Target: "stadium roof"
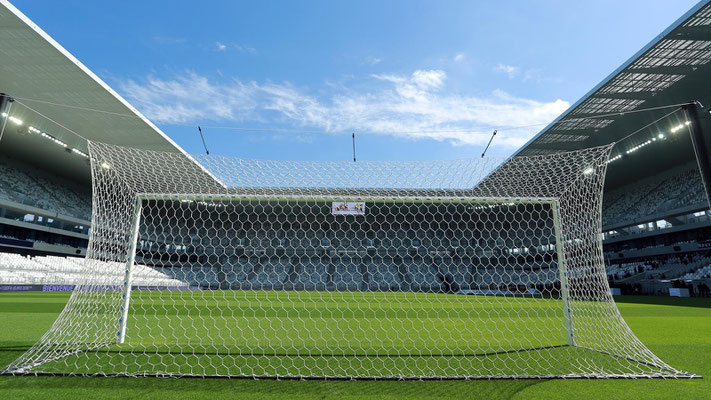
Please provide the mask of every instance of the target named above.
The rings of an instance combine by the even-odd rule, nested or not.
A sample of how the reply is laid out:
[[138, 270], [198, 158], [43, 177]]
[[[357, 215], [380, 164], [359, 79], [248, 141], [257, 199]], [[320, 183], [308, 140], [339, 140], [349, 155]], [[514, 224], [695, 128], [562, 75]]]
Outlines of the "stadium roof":
[[[700, 101], [707, 110], [711, 105], [711, 0], [702, 0], [573, 105], [513, 155], [542, 155], [597, 146], [617, 141], [645, 126], [650, 125], [617, 145], [613, 154], [622, 156], [610, 165], [607, 182], [616, 186], [694, 159], [688, 135], [667, 135], [662, 146], [638, 147], [661, 132], [668, 133], [669, 129], [683, 121], [681, 112], [651, 124], [672, 110], [667, 108], [644, 112], [628, 113], [644, 109], [696, 101]], [[86, 159], [77, 154], [64, 151], [46, 137], [28, 134], [27, 128], [31, 126], [39, 131], [48, 133], [71, 148], [86, 152], [86, 142], [72, 131], [91, 140], [140, 148], [185, 153], [182, 149], [91, 71], [6, 0], [0, 0], [0, 55], [0, 90], [18, 99], [13, 105], [12, 114], [23, 120], [23, 126], [8, 126], [0, 144], [0, 151], [81, 180], [89, 180]], [[705, 112], [701, 114], [704, 132], [711, 132], [711, 116]], [[642, 149], [629, 155], [625, 151], [634, 148]], [[88, 109], [106, 110], [102, 114]], [[20, 102], [34, 110], [26, 109]]]
[[[671, 135], [671, 128], [685, 122], [682, 112], [677, 112], [666, 118], [662, 118], [676, 108], [664, 108], [642, 112], [638, 110], [662, 107], [700, 100], [705, 110], [711, 109], [711, 0], [702, 0], [607, 77], [513, 155], [543, 155], [597, 146], [618, 141], [610, 157], [621, 156], [610, 163], [607, 178], [610, 185], [617, 186], [691, 160], [695, 156], [685, 129]], [[711, 135], [711, 119], [707, 111], [699, 114], [707, 140]], [[626, 139], [622, 139], [639, 130], [639, 132]]]
[[[27, 160], [51, 170], [84, 180], [89, 178], [86, 158], [75, 152], [65, 151], [53, 141], [41, 135], [29, 135], [27, 129], [31, 126], [41, 132], [45, 132], [73, 148], [86, 153], [87, 148], [86, 141], [71, 131], [91, 140], [140, 148], [176, 152], [184, 152], [180, 147], [77, 59], [6, 0], [0, 0], [0, 80], [0, 91], [18, 99], [12, 106], [11, 114], [24, 122], [21, 126], [8, 125], [0, 146], [0, 151]], [[108, 111], [100, 114], [86, 109], [98, 109]], [[39, 115], [21, 104], [27, 105], [44, 116]]]

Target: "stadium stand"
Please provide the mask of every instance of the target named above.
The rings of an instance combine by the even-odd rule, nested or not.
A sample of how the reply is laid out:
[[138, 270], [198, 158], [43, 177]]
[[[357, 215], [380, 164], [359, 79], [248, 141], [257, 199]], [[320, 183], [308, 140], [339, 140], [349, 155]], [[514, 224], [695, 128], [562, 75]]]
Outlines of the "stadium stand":
[[607, 265], [608, 279], [611, 287], [621, 288], [623, 294], [643, 294], [668, 295], [668, 288], [689, 288], [693, 286], [692, 281], [711, 280], [711, 253], [686, 253], [627, 263]]
[[409, 271], [413, 285], [417, 287], [422, 291], [433, 290], [437, 285], [437, 278], [431, 266], [425, 264], [421, 262], [413, 262], [411, 263], [406, 263], [407, 270]]
[[711, 265], [707, 265], [693, 272], [689, 272], [681, 277], [682, 280], [704, 280], [711, 279]]
[[371, 291], [394, 291], [404, 286], [402, 280], [399, 278], [394, 266], [391, 262], [383, 260], [376, 260], [368, 265], [367, 264], [368, 274], [368, 282]]
[[659, 176], [654, 176], [605, 194], [603, 208], [603, 227], [614, 223], [618, 224], [625, 221], [636, 221], [661, 212], [674, 210], [687, 205], [693, 205], [705, 202], [703, 185], [699, 175], [698, 170], [694, 164], [688, 164], [663, 173]]
[[367, 261], [357, 258], [340, 257], [329, 262], [316, 258], [294, 258], [290, 261], [266, 256], [251, 256], [230, 260], [223, 268], [188, 264], [159, 267], [153, 267], [163, 275], [190, 285], [211, 288], [290, 290], [322, 291], [327, 290], [352, 291], [406, 291], [433, 292], [471, 290], [506, 290], [511, 286], [534, 289], [535, 283], [545, 282], [551, 286], [559, 282], [558, 271], [554, 268], [524, 271], [513, 268], [475, 268], [462, 261], [448, 261], [438, 268], [420, 259], [399, 260], [383, 258]]
[[[340, 241], [328, 238], [296, 237], [290, 231], [273, 237], [251, 238], [254, 255], [263, 254], [266, 248], [310, 247], [331, 250], [345, 256], [333, 264], [313, 259], [298, 262], [272, 261], [268, 258], [234, 257], [225, 261], [226, 269], [195, 267], [186, 268], [137, 266], [134, 284], [141, 285], [216, 287], [226, 285], [242, 288], [280, 288], [299, 290], [360, 290], [383, 291], [395, 290], [440, 291], [445, 280], [460, 289], [500, 289], [504, 282], [530, 287], [532, 281], [558, 282], [556, 269], [513, 273], [504, 269], [475, 273], [463, 264], [449, 263], [440, 266], [415, 258], [401, 261], [400, 267], [391, 260], [375, 259], [365, 264], [346, 257], [361, 248], [370, 249], [386, 248], [392, 245], [386, 237], [362, 237]], [[648, 216], [705, 202], [704, 191], [695, 164], [688, 164], [605, 194], [603, 209], [603, 225], [625, 221], [639, 221]], [[88, 220], [91, 207], [88, 195], [72, 188], [71, 184], [50, 177], [47, 173], [5, 157], [0, 159], [0, 201], [5, 200]], [[22, 256], [0, 252], [0, 284], [76, 284], [81, 277], [83, 265], [78, 258], [51, 256]], [[683, 254], [659, 260], [654, 259], [607, 263], [607, 273], [612, 282], [631, 283], [677, 279], [686, 280], [703, 279], [710, 273], [711, 258], [698, 256], [690, 263]], [[408, 241], [413, 251], [430, 246], [432, 241], [446, 241], [441, 238], [427, 238]], [[123, 276], [123, 266], [116, 263], [106, 263], [107, 273]], [[455, 249], [461, 244], [450, 237], [443, 246]], [[638, 246], [645, 249], [661, 248], [665, 245], [648, 243]], [[694, 240], [679, 240], [668, 245], [686, 244]], [[607, 260], [616, 250], [605, 254]], [[241, 239], [247, 245], [251, 240]]]
[[331, 282], [336, 290], [343, 291], [358, 291], [363, 281], [363, 276], [358, 265], [354, 262], [344, 262], [341, 266], [341, 268], [335, 269]]
[[612, 279], [621, 279], [626, 278], [652, 270], [656, 266], [651, 262], [645, 261], [643, 262], [635, 263], [633, 262], [629, 263], [625, 263], [614, 265], [607, 265], [607, 274], [613, 277], [618, 277]]
[[[537, 271], [515, 272], [504, 269], [472, 269], [462, 263], [446, 262], [439, 266], [418, 257], [398, 261], [374, 258], [365, 263], [349, 257], [364, 249], [377, 250], [392, 247], [391, 239], [381, 233], [368, 238], [362, 235], [346, 240], [301, 236], [293, 232], [274, 232], [271, 237], [258, 238], [254, 232], [239, 240], [242, 247], [252, 247], [252, 255], [225, 259], [224, 270], [194, 266], [183, 268], [139, 265], [136, 285], [191, 285], [205, 287], [229, 286], [235, 288], [266, 288], [296, 290], [360, 290], [383, 291], [396, 290], [441, 291], [443, 283], [448, 282], [460, 289], [500, 289], [504, 282], [529, 287], [533, 281], [558, 282], [557, 272], [554, 268]], [[690, 163], [606, 193], [603, 208], [603, 226], [639, 223], [649, 216], [657, 217], [688, 206], [704, 205], [704, 191], [695, 163]], [[0, 159], [0, 201], [19, 203], [67, 216], [89, 220], [91, 211], [90, 196], [68, 182], [3, 155]], [[683, 251], [677, 255], [633, 260], [619, 260], [607, 263], [607, 272], [611, 282], [640, 283], [673, 279], [692, 280], [706, 277], [711, 259], [697, 254], [692, 262]], [[77, 258], [50, 256], [22, 256], [2, 254], [0, 258], [0, 283], [76, 284], [82, 274], [81, 263]], [[268, 248], [286, 249], [292, 246], [340, 254], [338, 263], [314, 259], [273, 261], [264, 256]], [[661, 249], [698, 242], [697, 238], [683, 237], [659, 243], [625, 241], [621, 244], [607, 245], [605, 259], [613, 259], [621, 251]], [[438, 242], [446, 254], [466, 246], [466, 242], [453, 238], [438, 238], [422, 235], [420, 239], [399, 238], [416, 254]], [[107, 263], [107, 271], [118, 276], [123, 274], [121, 265]], [[27, 240], [25, 235], [1, 234], [3, 238]], [[52, 240], [53, 245], [75, 247], [64, 240]], [[47, 238], [32, 234], [32, 242], [43, 243]], [[705, 217], [688, 219], [683, 222], [701, 222]], [[503, 247], [500, 240], [491, 247]], [[480, 256], [495, 256], [489, 252]], [[18, 270], [16, 265], [22, 265], [24, 270]]]
[[[92, 260], [92, 265], [86, 265], [83, 259], [79, 258], [52, 256], [37, 256], [33, 257], [10, 253], [0, 253], [0, 284], [9, 285], [9, 284], [22, 285], [28, 284], [35, 285], [76, 285], [84, 282], [84, 278], [88, 275], [95, 275], [96, 262]], [[135, 286], [188, 286], [185, 282], [170, 278], [165, 274], [144, 265], [136, 264], [132, 280]], [[115, 282], [120, 282], [124, 277], [125, 265], [115, 262], [104, 262], [100, 267], [103, 274], [117, 277]]]
[[74, 217], [89, 220], [91, 210], [90, 195], [69, 186], [72, 184], [50, 176], [45, 172], [17, 162], [5, 157], [0, 157], [0, 200], [7, 200]]

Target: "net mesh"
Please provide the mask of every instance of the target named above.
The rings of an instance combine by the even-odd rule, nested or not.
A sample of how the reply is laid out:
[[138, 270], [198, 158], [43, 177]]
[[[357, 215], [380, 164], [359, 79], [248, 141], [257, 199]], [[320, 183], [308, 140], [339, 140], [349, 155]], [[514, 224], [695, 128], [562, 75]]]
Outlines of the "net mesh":
[[[6, 368], [5, 373], [46, 373], [108, 375], [353, 378], [652, 377], [691, 376], [664, 363], [646, 348], [627, 327], [611, 297], [605, 273], [600, 232], [602, 188], [610, 146], [542, 157], [515, 157], [502, 164], [493, 159], [422, 162], [306, 162], [264, 161], [139, 150], [90, 142], [93, 189], [92, 229], [85, 267], [89, 272], [49, 331], [30, 350]], [[140, 285], [131, 273], [148, 269], [156, 278], [153, 285]], [[118, 263], [125, 266], [125, 274], [106, 273]]]

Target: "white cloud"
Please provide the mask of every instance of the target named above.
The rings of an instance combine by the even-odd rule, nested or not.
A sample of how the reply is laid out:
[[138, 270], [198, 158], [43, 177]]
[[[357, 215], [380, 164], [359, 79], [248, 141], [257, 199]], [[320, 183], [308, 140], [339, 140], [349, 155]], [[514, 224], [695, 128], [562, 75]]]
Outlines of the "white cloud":
[[443, 85], [446, 78], [446, 72], [439, 70], [416, 70], [412, 75], [411, 79], [414, 84], [421, 88], [426, 89], [435, 89], [439, 88]]
[[507, 74], [510, 79], [512, 79], [516, 77], [520, 72], [520, 68], [515, 66], [507, 65], [499, 63], [495, 68], [494, 66], [494, 71], [497, 72], [501, 72]]
[[216, 44], [217, 51], [223, 52], [231, 49], [242, 53], [246, 53], [255, 54], [257, 50], [252, 47], [238, 44], [233, 44], [221, 42], [217, 41]]
[[365, 56], [364, 63], [371, 65], [371, 66], [374, 65], [378, 64], [382, 62], [382, 60], [381, 58], [370, 55], [366, 57]]
[[[418, 70], [409, 75], [372, 75], [369, 89], [357, 89], [347, 86], [331, 87], [332, 93], [326, 97], [313, 95], [307, 88], [299, 88], [288, 82], [283, 83], [244, 81], [237, 79], [213, 81], [203, 76], [190, 72], [168, 79], [150, 77], [140, 82], [128, 81], [120, 84], [120, 88], [130, 101], [157, 123], [204, 123], [208, 121], [232, 122], [236, 126], [247, 127], [257, 125], [282, 126], [309, 131], [379, 133], [418, 139], [423, 138], [449, 141], [454, 144], [485, 145], [493, 129], [499, 129], [497, 144], [513, 148], [521, 146], [544, 125], [568, 108], [569, 103], [562, 100], [544, 102], [513, 96], [502, 91], [495, 91], [483, 97], [450, 93], [445, 90], [446, 72], [439, 70]], [[541, 125], [527, 128], [505, 129], [513, 126]]]
[[466, 56], [462, 53], [457, 53], [459, 54], [456, 54], [454, 58], [453, 57], [454, 62], [461, 62], [465, 60]]
[[140, 83], [130, 80], [120, 84], [121, 89], [125, 92], [146, 115], [158, 122], [186, 122], [205, 119], [214, 120], [239, 120], [241, 116], [252, 115], [252, 111], [257, 109], [258, 105], [253, 97], [257, 87], [255, 83], [243, 83], [239, 81], [233, 81], [226, 85], [216, 85], [210, 82], [204, 77], [191, 72], [170, 80], [166, 80], [150, 77], [144, 82]]

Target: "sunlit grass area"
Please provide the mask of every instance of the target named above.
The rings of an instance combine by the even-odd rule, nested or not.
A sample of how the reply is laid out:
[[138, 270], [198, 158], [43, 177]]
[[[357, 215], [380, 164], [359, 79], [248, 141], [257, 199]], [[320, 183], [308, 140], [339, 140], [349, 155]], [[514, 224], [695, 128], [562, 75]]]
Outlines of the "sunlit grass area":
[[[4, 376], [0, 378], [0, 394], [5, 398], [87, 397], [92, 396], [124, 398], [128, 396], [152, 398], [186, 397], [195, 398], [243, 397], [252, 398], [419, 398], [470, 398], [474, 397], [497, 398], [595, 398], [603, 395], [607, 398], [711, 398], [711, 388], [708, 379], [680, 380], [527, 380], [404, 382], [390, 381], [385, 382], [359, 381], [348, 382], [200, 379], [111, 378]], [[711, 363], [708, 356], [711, 350], [711, 299], [682, 300], [647, 297], [618, 297], [619, 308], [633, 330], [650, 349], [675, 368], [703, 375], [711, 373]], [[6, 365], [22, 353], [48, 329], [68, 299], [69, 293], [8, 293], [0, 295], [0, 364]], [[129, 325], [127, 346], [157, 346], [156, 342], [146, 343], [148, 331], [142, 336], [137, 325]], [[400, 301], [396, 298], [387, 303], [388, 317], [408, 317], [407, 302], [404, 297]], [[293, 300], [305, 307], [319, 307], [317, 303], [304, 298], [311, 295], [291, 293]], [[410, 346], [409, 351], [415, 350], [418, 345], [433, 345], [425, 340], [412, 340], [399, 343]], [[373, 318], [377, 321], [381, 315], [339, 315], [343, 318]], [[261, 298], [258, 308], [263, 308], [266, 301], [273, 305], [282, 299]], [[136, 298], [136, 303], [155, 301], [147, 294]], [[438, 318], [436, 311], [423, 311], [425, 317]], [[329, 368], [354, 366], [339, 361]], [[144, 323], [139, 315], [135, 315], [134, 324]], [[304, 309], [290, 311], [303, 317]], [[252, 359], [256, 366], [269, 364]], [[168, 340], [163, 345], [168, 347], [176, 345]], [[472, 306], [482, 306], [481, 301], [475, 301]], [[294, 343], [289, 343], [295, 351], [299, 350]], [[374, 364], [366, 367], [379, 368], [383, 366]], [[543, 307], [545, 300], [541, 299], [538, 307]], [[337, 346], [332, 349], [342, 349], [347, 346]], [[252, 314], [243, 318], [257, 318]], [[305, 338], [309, 335], [291, 335]], [[280, 338], [271, 337], [272, 343]], [[457, 307], [467, 307], [457, 302]], [[305, 366], [294, 364], [294, 368]]]

